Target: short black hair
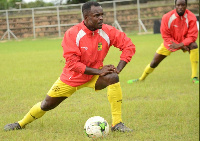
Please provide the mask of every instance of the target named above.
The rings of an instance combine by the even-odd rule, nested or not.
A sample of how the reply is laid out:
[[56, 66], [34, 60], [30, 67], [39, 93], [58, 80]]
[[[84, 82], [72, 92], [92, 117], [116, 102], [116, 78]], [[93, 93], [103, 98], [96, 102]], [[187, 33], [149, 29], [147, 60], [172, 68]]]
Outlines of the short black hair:
[[[187, 4], [187, 0], [185, 0], [186, 6]], [[177, 1], [178, 0], [175, 0], [175, 6]]]
[[84, 5], [83, 3], [82, 10], [83, 15], [84, 15], [91, 10], [91, 6], [102, 6], [97, 2], [93, 1], [90, 1], [86, 2]]

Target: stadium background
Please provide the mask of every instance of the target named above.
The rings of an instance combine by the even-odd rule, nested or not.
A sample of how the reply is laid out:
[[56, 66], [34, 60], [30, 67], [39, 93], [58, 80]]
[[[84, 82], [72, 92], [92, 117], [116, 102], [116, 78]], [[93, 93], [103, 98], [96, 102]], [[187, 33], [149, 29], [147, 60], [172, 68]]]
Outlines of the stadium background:
[[[41, 118], [30, 124], [23, 130], [18, 131], [4, 132], [3, 128], [6, 124], [15, 122], [23, 117], [33, 105], [44, 98], [49, 89], [61, 73], [65, 62], [62, 56], [62, 49], [61, 45], [62, 39], [62, 35], [71, 25], [61, 25], [61, 37], [57, 38], [59, 32], [52, 27], [37, 27], [36, 30], [42, 30], [36, 32], [35, 40], [33, 35], [32, 16], [27, 17], [27, 21], [23, 21], [21, 17], [26, 17], [25, 15], [33, 9], [23, 9], [20, 11], [28, 11], [20, 14], [17, 9], [8, 11], [9, 16], [9, 28], [16, 36], [20, 40], [16, 40], [11, 34], [9, 42], [7, 32], [0, 44], [0, 105], [1, 109], [0, 116], [0, 141], [7, 141], [88, 141], [90, 140], [85, 134], [83, 129], [85, 122], [89, 117], [97, 115], [104, 117], [111, 126], [110, 106], [106, 96], [107, 88], [96, 93], [91, 89], [82, 89], [78, 91], [69, 99], [65, 101], [53, 110], [47, 113]], [[146, 79], [144, 83], [136, 83], [133, 85], [127, 85], [127, 80], [139, 77], [146, 66], [152, 58], [156, 50], [162, 41], [161, 34], [143, 34], [144, 30], [141, 26], [141, 35], [136, 35], [139, 31], [138, 24], [138, 19], [133, 17], [138, 15], [137, 10], [130, 15], [124, 12], [120, 19], [119, 12], [120, 8], [128, 10], [128, 4], [120, 5], [116, 2], [117, 16], [117, 20], [121, 27], [128, 35], [136, 46], [136, 54], [131, 61], [123, 70], [120, 74], [120, 83], [122, 87], [123, 95], [123, 105], [122, 109], [123, 115], [123, 121], [127, 126], [132, 128], [135, 132], [122, 134], [110, 132], [109, 137], [102, 139], [105, 141], [199, 141], [199, 85], [195, 85], [190, 81], [191, 69], [189, 57], [189, 53], [184, 53], [180, 50], [172, 54]], [[174, 8], [173, 0], [167, 0], [157, 3], [151, 2], [154, 0], [148, 0], [152, 3], [140, 3], [141, 16], [141, 20], [144, 24], [148, 33], [153, 31], [154, 21], [160, 19], [163, 13], [171, 9], [165, 9], [169, 3]], [[34, 13], [35, 26], [47, 26], [52, 19], [45, 19], [47, 16], [42, 8], [35, 8]], [[111, 47], [104, 64], [110, 64], [117, 65], [119, 60], [121, 53], [117, 48]], [[65, 9], [64, 21], [59, 24], [68, 24], [72, 23], [70, 19], [76, 19], [75, 15], [72, 15], [73, 11], [65, 6], [61, 9], [62, 5], [58, 10]], [[0, 40], [7, 29], [7, 24], [5, 20], [6, 11], [0, 11], [1, 14], [0, 19], [4, 18], [4, 22], [0, 22], [0, 29], [5, 29], [0, 35]], [[190, 6], [193, 2], [194, 7], [199, 7], [197, 1], [188, 0], [189, 4], [187, 7], [197, 15], [199, 8], [193, 8]], [[135, 24], [131, 25], [132, 30], [126, 30], [126, 20], [129, 15], [130, 21], [134, 20]], [[145, 23], [145, 19], [151, 19], [149, 13], [159, 14], [159, 16], [154, 16], [151, 23]], [[70, 5], [74, 9], [78, 9], [80, 14], [80, 5]], [[113, 10], [105, 7], [109, 4], [104, 3], [104, 12]], [[105, 22], [109, 20], [113, 23], [113, 14], [109, 19], [107, 14]], [[158, 9], [152, 9], [148, 13], [145, 7], [154, 7]], [[56, 7], [46, 8], [43, 9], [49, 9], [55, 12]], [[37, 15], [42, 18], [36, 21]], [[199, 37], [196, 41], [199, 47]], [[136, 4], [131, 5], [136, 9]], [[25, 29], [30, 31], [20, 32]], [[68, 13], [72, 17], [67, 17]], [[123, 27], [122, 20], [125, 23]], [[58, 27], [56, 21], [54, 24]], [[80, 19], [81, 15], [77, 14]], [[61, 18], [61, 11], [59, 17]], [[141, 14], [146, 12], [148, 14]], [[39, 23], [40, 21], [45, 23]]]
[[[0, 40], [15, 39], [31, 38], [50, 37], [62, 37], [65, 31], [72, 26], [82, 21], [83, 19], [81, 12], [81, 8], [82, 4], [72, 4], [70, 5], [63, 5], [47, 7], [34, 8], [30, 8], [6, 10], [0, 10]], [[174, 0], [169, 0], [149, 1], [145, 2], [137, 0], [118, 0], [116, 1], [100, 2], [104, 10], [104, 23], [115, 26], [117, 28], [128, 33], [139, 33], [143, 32], [150, 33], [159, 33], [159, 28], [162, 15], [166, 13], [170, 10], [174, 8]], [[188, 3], [188, 9], [195, 13], [198, 19], [199, 15], [199, 0], [189, 0]], [[139, 1], [139, 3], [136, 2]]]

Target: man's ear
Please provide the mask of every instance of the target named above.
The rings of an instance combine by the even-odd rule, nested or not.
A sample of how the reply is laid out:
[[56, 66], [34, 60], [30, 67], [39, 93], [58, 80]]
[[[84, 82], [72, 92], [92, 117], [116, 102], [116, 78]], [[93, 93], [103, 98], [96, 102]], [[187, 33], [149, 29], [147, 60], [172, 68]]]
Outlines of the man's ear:
[[88, 16], [89, 15], [85, 14], [83, 16], [86, 21], [88, 17]]

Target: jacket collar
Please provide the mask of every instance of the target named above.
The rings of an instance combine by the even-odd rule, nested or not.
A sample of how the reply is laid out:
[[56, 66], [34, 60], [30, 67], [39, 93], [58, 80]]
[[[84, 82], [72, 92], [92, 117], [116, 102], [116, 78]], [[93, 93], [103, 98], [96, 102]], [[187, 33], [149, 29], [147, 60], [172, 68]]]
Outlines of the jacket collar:
[[83, 20], [81, 24], [82, 24], [82, 29], [85, 33], [89, 35], [93, 35], [97, 33], [98, 33], [99, 29], [98, 29], [94, 31], [89, 30], [85, 25]]

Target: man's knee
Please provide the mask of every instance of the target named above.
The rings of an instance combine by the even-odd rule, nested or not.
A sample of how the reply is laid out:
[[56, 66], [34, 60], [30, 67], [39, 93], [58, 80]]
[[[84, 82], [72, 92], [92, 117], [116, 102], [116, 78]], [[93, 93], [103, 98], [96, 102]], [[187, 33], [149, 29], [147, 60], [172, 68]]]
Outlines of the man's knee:
[[44, 111], [48, 111], [56, 107], [57, 106], [53, 106], [55, 105], [51, 102], [44, 100], [43, 100], [41, 104], [41, 109]]
[[156, 53], [151, 63], [150, 64], [151, 69], [152, 68], [156, 68], [163, 59], [167, 57], [167, 56]]
[[53, 98], [47, 95], [45, 99], [42, 101], [41, 105], [41, 109], [45, 111], [48, 111], [55, 108], [56, 107], [64, 100], [68, 97], [57, 97]]
[[194, 42], [189, 45], [190, 50], [198, 48], [198, 46], [196, 42]]
[[159, 63], [154, 60], [153, 60], [150, 65], [151, 68], [156, 68], [157, 67]]
[[48, 111], [52, 109], [53, 109], [51, 105], [47, 102], [44, 100], [43, 100], [41, 104], [41, 109], [44, 111]]
[[151, 69], [152, 68], [156, 68], [162, 60], [155, 59], [154, 58], [150, 64]]
[[109, 74], [106, 76], [108, 81], [108, 85], [109, 85], [119, 82], [119, 77], [117, 73], [112, 73], [110, 74]]

